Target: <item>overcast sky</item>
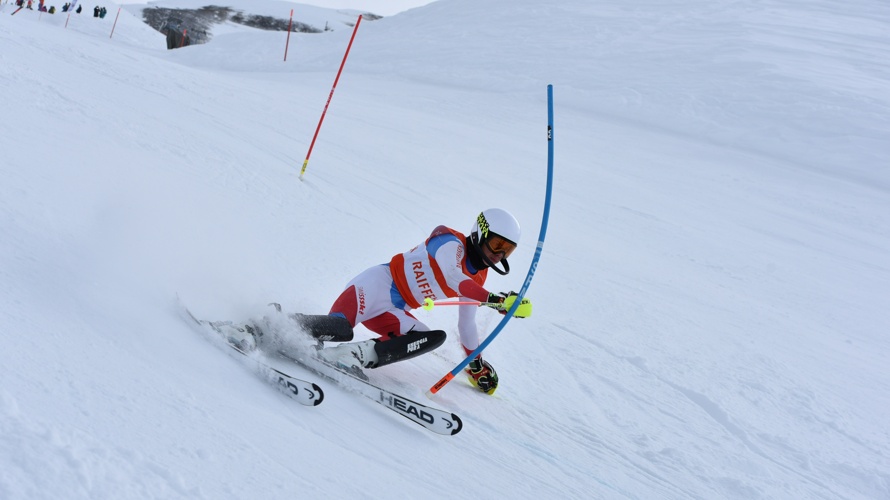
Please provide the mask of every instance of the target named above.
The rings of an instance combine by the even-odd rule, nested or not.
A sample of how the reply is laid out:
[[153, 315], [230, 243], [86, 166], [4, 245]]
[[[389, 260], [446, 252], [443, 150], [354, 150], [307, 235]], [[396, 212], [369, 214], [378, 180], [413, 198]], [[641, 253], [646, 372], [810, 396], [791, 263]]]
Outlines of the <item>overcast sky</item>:
[[330, 8], [344, 8], [368, 11], [379, 15], [390, 16], [409, 9], [431, 3], [436, 0], [299, 0], [300, 3]]

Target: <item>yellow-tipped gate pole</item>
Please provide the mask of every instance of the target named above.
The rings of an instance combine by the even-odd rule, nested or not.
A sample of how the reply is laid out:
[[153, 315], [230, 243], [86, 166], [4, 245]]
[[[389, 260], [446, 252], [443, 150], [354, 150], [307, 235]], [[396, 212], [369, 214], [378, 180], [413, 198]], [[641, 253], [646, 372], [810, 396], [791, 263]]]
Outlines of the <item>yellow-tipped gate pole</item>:
[[330, 92], [322, 113], [305, 159], [303, 163], [299, 177], [301, 182], [307, 168], [309, 159], [327, 110], [332, 98], [352, 45], [363, 16], [359, 15], [343, 59]]

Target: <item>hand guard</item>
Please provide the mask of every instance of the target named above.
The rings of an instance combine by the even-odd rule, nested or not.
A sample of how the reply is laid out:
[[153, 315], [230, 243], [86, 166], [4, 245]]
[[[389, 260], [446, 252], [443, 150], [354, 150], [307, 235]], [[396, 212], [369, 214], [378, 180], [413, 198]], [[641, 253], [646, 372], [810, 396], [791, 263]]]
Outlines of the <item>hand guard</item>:
[[466, 366], [465, 370], [472, 385], [487, 394], [492, 395], [498, 387], [498, 378], [497, 374], [491, 365], [487, 362], [481, 359], [481, 357], [477, 357]]
[[[502, 292], [499, 294], [489, 293], [488, 303], [496, 303], [500, 305], [496, 308], [500, 313], [505, 315], [508, 310], [512, 307], [518, 295], [512, 291], [507, 293]], [[513, 315], [518, 318], [523, 318], [530, 317], [532, 312], [532, 304], [530, 300], [531, 299], [523, 298]]]

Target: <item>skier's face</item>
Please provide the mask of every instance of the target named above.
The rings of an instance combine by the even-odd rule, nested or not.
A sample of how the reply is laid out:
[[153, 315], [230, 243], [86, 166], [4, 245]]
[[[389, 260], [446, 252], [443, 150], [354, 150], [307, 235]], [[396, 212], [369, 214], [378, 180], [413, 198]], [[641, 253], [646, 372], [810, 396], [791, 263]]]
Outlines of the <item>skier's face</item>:
[[491, 263], [496, 264], [500, 262], [506, 255], [502, 252], [494, 252], [490, 249], [488, 245], [482, 245], [482, 250], [484, 254]]
[[482, 247], [485, 254], [493, 263], [497, 263], [503, 259], [507, 258], [515, 249], [516, 245], [512, 242], [498, 235], [492, 234], [490, 238], [486, 240]]

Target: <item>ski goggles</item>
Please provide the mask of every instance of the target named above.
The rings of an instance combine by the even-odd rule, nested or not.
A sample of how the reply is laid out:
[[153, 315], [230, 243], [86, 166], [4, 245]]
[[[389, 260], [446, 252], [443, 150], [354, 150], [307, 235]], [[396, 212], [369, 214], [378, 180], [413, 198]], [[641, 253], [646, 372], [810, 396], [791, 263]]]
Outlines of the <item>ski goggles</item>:
[[489, 238], [485, 242], [485, 246], [494, 254], [501, 254], [501, 258], [505, 259], [510, 256], [515, 249], [517, 245], [511, 241], [499, 235], [490, 232]]

